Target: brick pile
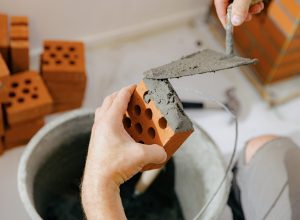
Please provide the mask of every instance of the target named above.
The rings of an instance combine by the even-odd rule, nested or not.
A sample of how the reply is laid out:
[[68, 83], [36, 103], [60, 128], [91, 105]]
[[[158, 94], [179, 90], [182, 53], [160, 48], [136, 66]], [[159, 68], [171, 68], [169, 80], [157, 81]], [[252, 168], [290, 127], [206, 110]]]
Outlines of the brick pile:
[[44, 117], [49, 114], [55, 112], [68, 110], [80, 107], [84, 96], [86, 83], [86, 76], [84, 58], [84, 45], [80, 42], [45, 41], [44, 46], [45, 50], [41, 56], [41, 66], [42, 74], [30, 70], [29, 53], [29, 19], [25, 16], [13, 16], [9, 18], [7, 15], [0, 13], [0, 156], [6, 150], [13, 148], [17, 146], [25, 145], [44, 124]]

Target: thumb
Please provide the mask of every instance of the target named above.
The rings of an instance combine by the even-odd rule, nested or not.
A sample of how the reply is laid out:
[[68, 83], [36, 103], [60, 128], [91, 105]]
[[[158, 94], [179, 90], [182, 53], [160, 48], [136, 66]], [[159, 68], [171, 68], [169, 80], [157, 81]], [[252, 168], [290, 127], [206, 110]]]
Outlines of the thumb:
[[232, 5], [232, 12], [231, 21], [234, 26], [238, 26], [242, 24], [245, 20], [248, 14], [249, 9], [251, 2], [251, 0], [235, 0]]
[[167, 155], [163, 147], [160, 146], [155, 144], [151, 145], [140, 144], [140, 147], [142, 147], [144, 152], [141, 159], [145, 165], [153, 163], [156, 164], [160, 164], [165, 162], [167, 158]]

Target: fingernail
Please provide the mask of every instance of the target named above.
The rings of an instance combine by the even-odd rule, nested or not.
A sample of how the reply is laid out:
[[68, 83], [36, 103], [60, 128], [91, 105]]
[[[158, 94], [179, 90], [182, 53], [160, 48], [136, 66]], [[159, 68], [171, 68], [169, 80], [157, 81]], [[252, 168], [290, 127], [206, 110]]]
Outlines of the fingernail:
[[234, 15], [231, 19], [232, 24], [235, 26], [236, 26], [240, 25], [243, 21], [241, 17], [237, 15]]

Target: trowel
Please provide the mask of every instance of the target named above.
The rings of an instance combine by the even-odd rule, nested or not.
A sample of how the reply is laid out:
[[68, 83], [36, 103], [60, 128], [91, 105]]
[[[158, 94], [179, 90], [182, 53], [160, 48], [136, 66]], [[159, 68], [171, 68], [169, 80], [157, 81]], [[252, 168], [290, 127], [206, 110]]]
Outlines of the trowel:
[[231, 4], [227, 10], [227, 15], [228, 21], [226, 27], [226, 53], [222, 53], [209, 49], [207, 49], [191, 54], [180, 59], [156, 68], [153, 68], [143, 73], [146, 78], [157, 79], [164, 79], [177, 78], [199, 74], [218, 71], [237, 67], [256, 63], [258, 59], [253, 59], [245, 58], [234, 55], [233, 50], [233, 39], [232, 35], [233, 31], [233, 27], [230, 21], [231, 13]]

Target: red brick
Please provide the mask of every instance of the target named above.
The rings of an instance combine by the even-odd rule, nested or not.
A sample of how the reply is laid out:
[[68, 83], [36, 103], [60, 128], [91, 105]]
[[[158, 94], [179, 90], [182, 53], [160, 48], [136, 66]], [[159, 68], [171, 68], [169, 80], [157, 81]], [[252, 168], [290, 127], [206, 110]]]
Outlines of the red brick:
[[[176, 132], [170, 127], [168, 122], [165, 117], [156, 106], [152, 99], [148, 104], [144, 100], [144, 94], [149, 90], [143, 80], [137, 87], [132, 96], [125, 116], [123, 120], [124, 127], [134, 140], [137, 142], [148, 144], [157, 144], [163, 147], [167, 153], [169, 159], [181, 145], [189, 136], [194, 130], [190, 130], [185, 132]], [[155, 169], [161, 167], [162, 165], [157, 165], [151, 164], [144, 167], [143, 170]]]
[[17, 146], [27, 144], [28, 142], [39, 130], [41, 128], [44, 126], [44, 120], [43, 118], [39, 118], [37, 119], [32, 120], [25, 122], [16, 124], [6, 129], [4, 137], [4, 143], [5, 149], [8, 149]]
[[73, 110], [81, 107], [82, 103], [81, 102], [79, 103], [55, 103], [53, 107], [53, 113], [55, 113], [67, 111]]
[[27, 16], [12, 16], [11, 19], [11, 25], [24, 25], [28, 26], [29, 24], [29, 20]]
[[1, 101], [0, 104], [0, 140], [1, 138], [4, 134], [4, 120], [3, 109], [2, 111]]
[[29, 38], [29, 31], [28, 26], [16, 25], [17, 26], [12, 26], [11, 28], [10, 35], [10, 39], [13, 40], [28, 40]]
[[0, 52], [2, 55], [5, 61], [8, 62], [8, 56], [9, 40], [8, 23], [8, 19], [7, 15], [4, 14], [0, 14]]
[[11, 56], [11, 67], [12, 73], [15, 73], [29, 70], [29, 61], [30, 63], [29, 56], [29, 42], [26, 40], [15, 40], [17, 41], [12, 41], [10, 42]]
[[84, 46], [82, 42], [54, 41], [44, 41], [44, 51], [41, 57], [41, 72], [43, 76], [46, 80], [51, 80], [60, 81], [58, 80], [67, 81], [80, 81], [85, 80], [86, 76], [85, 69], [84, 50]]
[[3, 58], [1, 54], [0, 55], [0, 81], [5, 78], [9, 76], [10, 74], [9, 70], [4, 59]]
[[3, 137], [0, 136], [0, 155], [2, 155], [3, 154], [5, 149], [4, 150], [4, 146]]
[[32, 71], [20, 73], [11, 76], [2, 82], [4, 85], [1, 96], [5, 101], [5, 110], [7, 114], [8, 123], [12, 126], [14, 124], [33, 119], [41, 117], [47, 114], [51, 113], [52, 107], [52, 99], [40, 75]]

